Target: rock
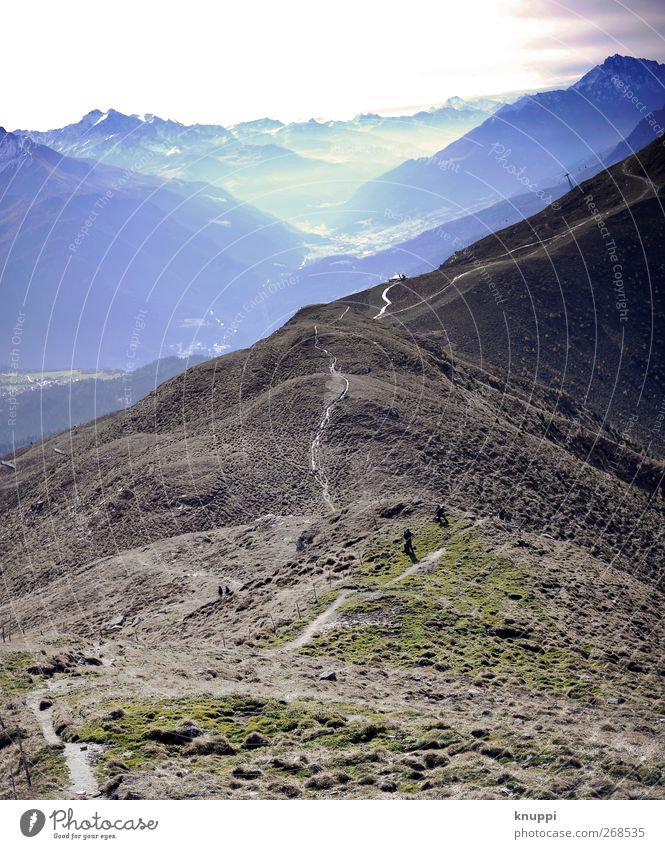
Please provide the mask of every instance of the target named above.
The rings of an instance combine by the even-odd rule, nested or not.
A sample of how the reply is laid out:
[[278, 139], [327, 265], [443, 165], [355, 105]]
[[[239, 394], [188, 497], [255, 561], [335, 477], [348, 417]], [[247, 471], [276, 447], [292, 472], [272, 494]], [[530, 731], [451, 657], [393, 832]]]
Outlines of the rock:
[[613, 705], [618, 705], [624, 703], [625, 700], [621, 697], [611, 697], [607, 699], [607, 703]]
[[125, 619], [125, 615], [119, 614], [107, 623], [107, 627], [111, 627], [120, 626], [124, 623]]
[[335, 670], [329, 670], [324, 672], [319, 676], [319, 680], [332, 681], [337, 681], [337, 676]]
[[400, 514], [405, 508], [404, 502], [396, 502], [385, 507], [380, 511], [379, 515], [383, 518], [392, 518]]
[[168, 745], [184, 745], [190, 742], [195, 738], [201, 736], [202, 732], [196, 725], [188, 723], [180, 726], [175, 729], [170, 729], [154, 728], [148, 731], [145, 736], [147, 739]]
[[516, 639], [528, 637], [530, 633], [528, 629], [521, 628], [518, 626], [514, 626], [504, 625], [504, 626], [491, 629], [490, 633], [502, 639]]
[[427, 769], [433, 769], [439, 767], [448, 765], [451, 759], [441, 752], [433, 751], [428, 751], [423, 758]]
[[108, 719], [113, 720], [117, 720], [122, 718], [126, 715], [122, 708], [117, 708], [110, 711], [107, 715]]
[[39, 710], [41, 711], [49, 709], [53, 706], [53, 701], [49, 698], [42, 698], [39, 703]]
[[388, 780], [383, 782], [379, 785], [379, 789], [383, 792], [387, 792], [391, 793], [397, 791], [397, 785], [394, 781]]
[[80, 748], [81, 751], [86, 751], [88, 750], [88, 746], [85, 744], [83, 745], [81, 745]]
[[117, 493], [117, 497], [123, 500], [130, 500], [134, 498], [134, 492], [127, 488], [121, 488]]

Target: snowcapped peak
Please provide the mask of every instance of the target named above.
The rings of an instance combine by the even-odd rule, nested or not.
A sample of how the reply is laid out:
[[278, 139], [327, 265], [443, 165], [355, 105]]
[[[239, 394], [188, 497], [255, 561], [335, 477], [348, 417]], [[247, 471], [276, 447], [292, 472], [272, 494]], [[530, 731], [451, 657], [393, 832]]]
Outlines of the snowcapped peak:
[[5, 131], [4, 128], [0, 128], [0, 171], [6, 167], [16, 162], [30, 157], [34, 148], [34, 143], [27, 136], [19, 135]]

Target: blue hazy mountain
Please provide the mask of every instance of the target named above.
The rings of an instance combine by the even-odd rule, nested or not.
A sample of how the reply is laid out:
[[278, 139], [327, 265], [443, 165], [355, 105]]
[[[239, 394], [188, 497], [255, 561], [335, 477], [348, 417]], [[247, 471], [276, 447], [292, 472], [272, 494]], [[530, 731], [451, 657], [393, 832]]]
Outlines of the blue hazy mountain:
[[363, 114], [349, 121], [309, 121], [286, 124], [270, 118], [241, 123], [231, 127], [202, 124], [188, 125], [151, 115], [126, 115], [114, 109], [104, 112], [96, 108], [74, 124], [43, 132], [20, 131], [34, 140], [70, 157], [92, 159], [156, 176], [210, 182], [276, 216], [309, 229], [326, 228], [335, 212], [360, 185], [414, 155], [428, 154], [480, 123], [502, 103], [492, 100], [479, 101], [478, 105], [453, 97], [441, 106], [409, 116], [389, 117]]
[[[665, 106], [660, 109], [653, 111], [644, 117], [624, 141], [620, 142], [605, 159], [606, 165], [611, 165], [622, 160], [645, 147], [657, 137], [662, 137], [665, 133]], [[663, 103], [665, 104], [665, 92], [663, 92]]]
[[198, 351], [209, 355], [231, 346], [235, 338], [253, 340], [257, 322], [269, 321], [268, 305], [256, 310], [256, 320], [231, 323], [266, 285], [301, 265], [306, 251], [301, 234], [213, 185], [161, 179], [86, 160], [69, 158], [27, 138], [0, 131], [0, 255], [2, 303], [0, 334], [6, 351], [15, 348], [18, 368], [93, 367], [97, 366], [126, 368], [129, 360], [145, 363], [163, 356]]
[[393, 226], [396, 221], [411, 222], [414, 231], [488, 206], [501, 199], [564, 181], [566, 172], [573, 172], [594, 157], [599, 160], [624, 140], [644, 116], [642, 110], [657, 110], [663, 105], [665, 90], [665, 66], [654, 61], [614, 55], [592, 69], [571, 87], [522, 97], [514, 103], [505, 105], [481, 124], [431, 157], [412, 159], [363, 186], [355, 193], [338, 219], [339, 228], [349, 231]]

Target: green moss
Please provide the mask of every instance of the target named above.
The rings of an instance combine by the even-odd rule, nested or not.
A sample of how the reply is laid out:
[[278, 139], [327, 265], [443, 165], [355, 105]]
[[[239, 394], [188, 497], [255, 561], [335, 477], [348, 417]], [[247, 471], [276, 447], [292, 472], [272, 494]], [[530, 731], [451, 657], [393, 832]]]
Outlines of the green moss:
[[362, 565], [364, 593], [357, 594], [339, 609], [340, 626], [318, 635], [302, 651], [312, 655], [328, 654], [354, 664], [434, 667], [437, 671], [468, 674], [497, 687], [507, 684], [557, 692], [573, 699], [590, 700], [603, 695], [602, 671], [591, 658], [592, 646], [582, 647], [587, 657], [560, 645], [565, 642], [555, 623], [545, 614], [535, 589], [537, 582], [528, 568], [484, 550], [474, 530], [460, 521], [443, 530], [434, 524], [425, 526], [416, 536], [420, 560], [432, 550], [445, 545], [445, 553], [432, 568], [415, 573], [395, 584], [389, 582], [411, 565], [398, 543], [365, 559]]
[[[193, 722], [203, 733], [222, 735], [240, 752], [248, 733], [256, 731], [268, 737], [272, 745], [286, 743], [290, 750], [295, 746], [345, 750], [362, 745], [398, 746], [405, 734], [382, 720], [380, 716], [360, 706], [343, 706], [306, 701], [286, 702], [274, 699], [260, 699], [241, 696], [219, 697], [203, 695], [193, 698], [180, 698], [145, 701], [136, 700], [128, 701], [108, 700], [98, 706], [99, 716], [85, 717], [75, 699], [69, 701], [81, 720], [69, 731], [69, 739], [103, 744], [106, 748], [100, 767], [100, 778], [113, 773], [112, 761], [121, 762], [131, 771], [149, 769], [160, 760], [182, 754], [184, 746], [153, 740], [156, 731], [174, 731]], [[212, 765], [216, 772], [227, 772], [237, 760], [234, 756], [202, 757], [208, 769]], [[239, 757], [245, 758], [248, 753], [244, 752]], [[187, 761], [195, 766], [197, 761]]]
[[69, 772], [62, 749], [54, 746], [42, 746], [31, 758], [31, 774], [33, 782], [33, 793], [39, 798], [61, 798], [63, 789], [67, 786], [69, 779]]
[[28, 691], [33, 684], [33, 678], [26, 670], [36, 662], [33, 655], [27, 652], [20, 651], [0, 654], [0, 692], [4, 694], [18, 694]]

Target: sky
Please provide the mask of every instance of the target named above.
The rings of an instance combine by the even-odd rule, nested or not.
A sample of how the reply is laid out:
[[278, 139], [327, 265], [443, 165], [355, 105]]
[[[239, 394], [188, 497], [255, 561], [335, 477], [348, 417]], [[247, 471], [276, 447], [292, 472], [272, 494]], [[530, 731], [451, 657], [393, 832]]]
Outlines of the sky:
[[291, 120], [348, 118], [360, 112], [404, 113], [442, 102], [453, 94], [465, 97], [567, 85], [610, 54], [619, 53], [665, 61], [665, 4], [658, 0], [413, 0], [337, 0], [326, 3], [316, 0], [245, 0], [241, 2], [119, 0], [109, 3], [74, 0], [33, 0], [4, 7], [0, 40], [4, 79], [0, 124], [9, 129], [47, 129], [73, 122], [93, 108], [114, 108], [126, 113], [151, 113], [189, 123], [231, 124], [262, 117]]

